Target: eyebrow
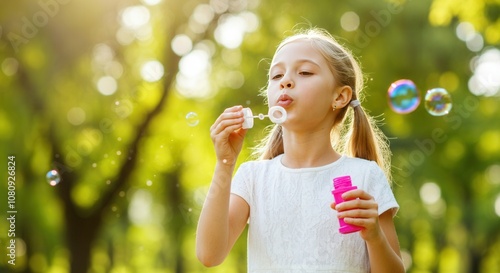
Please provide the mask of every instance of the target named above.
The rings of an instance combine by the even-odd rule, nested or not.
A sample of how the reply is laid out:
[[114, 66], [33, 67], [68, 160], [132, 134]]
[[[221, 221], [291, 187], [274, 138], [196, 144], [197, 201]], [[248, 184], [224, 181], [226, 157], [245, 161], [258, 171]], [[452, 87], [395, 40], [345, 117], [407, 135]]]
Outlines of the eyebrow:
[[[314, 65], [320, 68], [320, 65], [314, 61], [309, 59], [299, 59], [295, 61], [295, 63], [300, 64], [305, 63], [309, 63]], [[276, 63], [272, 63], [270, 67], [271, 70], [272, 68], [283, 64], [283, 62], [280, 62]]]

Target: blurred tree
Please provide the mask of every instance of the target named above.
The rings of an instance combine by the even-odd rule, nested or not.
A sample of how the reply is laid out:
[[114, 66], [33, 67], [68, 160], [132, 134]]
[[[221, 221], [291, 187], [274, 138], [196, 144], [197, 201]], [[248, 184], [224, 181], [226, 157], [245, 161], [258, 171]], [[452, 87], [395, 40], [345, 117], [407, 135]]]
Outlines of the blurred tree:
[[[63, 222], [56, 227], [64, 236], [71, 272], [87, 272], [91, 265], [92, 249], [105, 220], [111, 212], [127, 210], [127, 203], [119, 200], [133, 184], [139, 164], [156, 164], [166, 182], [161, 198], [170, 215], [167, 227], [169, 242], [166, 266], [177, 272], [184, 272], [184, 261], [182, 257], [184, 219], [178, 209], [183, 203], [184, 187], [180, 187], [182, 163], [165, 162], [165, 155], [153, 155], [154, 159], [144, 159], [142, 149], [158, 149], [147, 145], [150, 136], [155, 134], [150, 128], [153, 121], [164, 109], [178, 71], [180, 56], [190, 51], [192, 46], [202, 46], [205, 39], [213, 39], [213, 33], [223, 16], [244, 11], [247, 7], [241, 3], [213, 2], [212, 6], [194, 1], [183, 3], [170, 2], [159, 5], [160, 11], [140, 5], [89, 3], [83, 4], [49, 1], [36, 3], [20, 3], [11, 10], [22, 10], [11, 21], [3, 44], [5, 60], [11, 60], [15, 76], [11, 87], [4, 91], [11, 101], [24, 101], [22, 112], [15, 103], [6, 105], [4, 114], [16, 115], [26, 120], [18, 125], [22, 131], [6, 130], [7, 138], [15, 146], [4, 147], [5, 152], [18, 157], [18, 191], [23, 195], [41, 188], [39, 181], [47, 170], [53, 169], [59, 172], [61, 181], [49, 195], [57, 194], [60, 209], [55, 219]], [[37, 206], [47, 200], [43, 197], [30, 203], [28, 198], [19, 197], [18, 202], [25, 201], [23, 220], [18, 222], [22, 239], [26, 244], [28, 262], [18, 262], [17, 270], [42, 272], [50, 268], [54, 252], [64, 245], [44, 236], [52, 223], [39, 218], [33, 225], [22, 225], [41, 211]], [[182, 152], [171, 146], [168, 156], [172, 158], [182, 156]], [[166, 136], [161, 142], [161, 147], [171, 144]], [[110, 266], [100, 269], [107, 271], [114, 267], [112, 260]], [[142, 67], [134, 67], [138, 59], [143, 63]], [[156, 5], [159, 1], [149, 1], [144, 4]], [[16, 26], [17, 18], [22, 18], [20, 27]], [[45, 241], [37, 248], [35, 241]], [[16, 139], [29, 145], [16, 144]], [[24, 11], [34, 16], [22, 16]], [[154, 162], [159, 156], [163, 162]], [[76, 39], [67, 39], [77, 34]], [[6, 121], [10, 123], [15, 120], [10, 118]], [[147, 179], [148, 187], [153, 182]], [[116, 253], [114, 246], [109, 251]], [[152, 201], [147, 198], [141, 202]]]
[[[194, 230], [215, 162], [207, 129], [224, 108], [236, 104], [248, 105], [255, 113], [267, 111], [257, 91], [266, 85], [268, 63], [279, 41], [294, 28], [314, 26], [325, 28], [336, 36], [358, 56], [366, 74], [367, 97], [363, 103], [372, 115], [384, 117], [383, 131], [391, 138], [395, 181], [394, 190], [401, 206], [396, 223], [408, 272], [498, 272], [500, 268], [500, 126], [498, 119], [498, 85], [499, 3], [491, 0], [455, 2], [442, 0], [426, 1], [261, 1], [227, 0], [191, 1], [149, 0], [116, 2], [47, 0], [3, 3], [0, 12], [0, 111], [1, 165], [6, 166], [7, 155], [16, 155], [16, 203], [18, 211], [16, 226], [17, 257], [15, 267], [0, 260], [0, 269], [23, 272], [246, 272], [245, 236], [241, 238], [224, 264], [212, 269], [203, 269], [194, 256]], [[423, 104], [414, 112], [406, 115], [395, 114], [387, 105], [386, 93], [390, 83], [401, 78], [412, 79], [421, 91], [440, 86], [447, 89], [453, 97], [453, 108], [449, 115], [442, 117], [429, 116]], [[250, 132], [240, 162], [249, 158], [251, 146], [261, 137], [266, 123], [258, 121]], [[45, 174], [52, 169], [59, 171], [62, 180], [52, 188], [45, 180]], [[0, 241], [7, 240], [8, 221], [0, 221]], [[6, 196], [7, 184], [3, 182], [1, 196]], [[479, 79], [479, 90], [472, 79], [476, 74]]]

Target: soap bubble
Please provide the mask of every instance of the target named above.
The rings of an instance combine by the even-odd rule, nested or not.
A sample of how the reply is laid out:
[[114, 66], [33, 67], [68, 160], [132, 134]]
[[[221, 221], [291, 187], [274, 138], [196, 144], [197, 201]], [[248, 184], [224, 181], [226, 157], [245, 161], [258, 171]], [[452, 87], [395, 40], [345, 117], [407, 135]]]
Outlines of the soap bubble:
[[199, 119], [197, 113], [193, 112], [189, 112], [186, 116], [186, 119], [189, 126], [193, 127], [199, 124]]
[[450, 94], [445, 89], [441, 88], [434, 88], [427, 91], [425, 98], [425, 107], [428, 113], [434, 116], [442, 116], [448, 114], [452, 107], [452, 100]]
[[55, 170], [50, 170], [46, 175], [46, 179], [50, 186], [55, 186], [60, 182], [61, 178], [59, 173]]
[[415, 110], [419, 106], [420, 102], [420, 96], [415, 84], [410, 80], [405, 79], [401, 79], [392, 83], [388, 90], [388, 98], [389, 106], [396, 112], [402, 114], [406, 114], [411, 112]]

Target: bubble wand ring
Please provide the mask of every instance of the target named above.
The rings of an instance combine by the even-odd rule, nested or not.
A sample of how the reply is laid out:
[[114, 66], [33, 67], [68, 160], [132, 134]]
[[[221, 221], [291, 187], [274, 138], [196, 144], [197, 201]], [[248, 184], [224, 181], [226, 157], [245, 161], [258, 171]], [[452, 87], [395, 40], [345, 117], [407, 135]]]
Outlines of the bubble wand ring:
[[274, 106], [269, 109], [267, 116], [261, 113], [259, 115], [255, 116], [253, 114], [251, 109], [249, 108], [243, 108], [244, 118], [244, 120], [242, 128], [245, 129], [249, 129], [253, 127], [255, 118], [260, 118], [258, 119], [262, 120], [266, 117], [268, 117], [271, 121], [272, 122], [276, 124], [281, 124], [286, 121], [287, 117], [287, 113], [285, 109], [283, 107], [279, 106]]

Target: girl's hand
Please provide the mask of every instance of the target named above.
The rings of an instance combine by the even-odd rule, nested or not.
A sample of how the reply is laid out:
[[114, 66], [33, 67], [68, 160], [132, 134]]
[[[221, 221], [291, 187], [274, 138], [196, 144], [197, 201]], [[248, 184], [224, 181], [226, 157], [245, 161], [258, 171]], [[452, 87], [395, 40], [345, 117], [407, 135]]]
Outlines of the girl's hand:
[[210, 134], [212, 141], [214, 144], [217, 160], [226, 164], [234, 164], [242, 148], [243, 140], [247, 130], [241, 128], [244, 120], [243, 115], [242, 106], [233, 106], [235, 107], [228, 108], [221, 114], [210, 128]]
[[349, 191], [343, 194], [342, 197], [345, 201], [339, 204], [332, 203], [330, 208], [337, 210], [338, 214], [337, 213], [338, 218], [344, 218], [345, 223], [365, 228], [359, 232], [361, 236], [365, 241], [376, 239], [382, 236], [382, 231], [379, 225], [378, 204], [371, 195], [360, 189], [355, 190]]

